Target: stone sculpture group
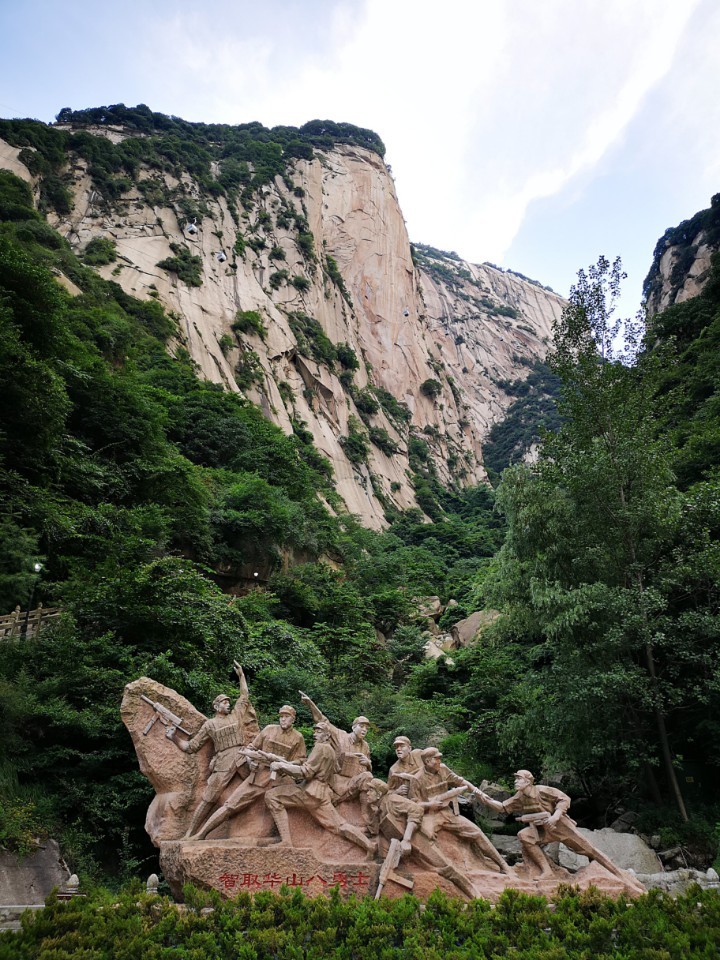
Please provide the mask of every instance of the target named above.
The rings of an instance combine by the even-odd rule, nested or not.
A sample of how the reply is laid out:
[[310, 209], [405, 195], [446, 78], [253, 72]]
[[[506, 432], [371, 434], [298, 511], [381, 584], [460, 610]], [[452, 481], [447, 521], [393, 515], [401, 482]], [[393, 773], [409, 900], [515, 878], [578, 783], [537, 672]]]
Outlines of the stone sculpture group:
[[[177, 897], [187, 881], [231, 894], [289, 885], [302, 887], [311, 895], [336, 885], [353, 894], [396, 895], [411, 891], [424, 898], [438, 886], [455, 896], [496, 898], [506, 886], [552, 895], [559, 882], [598, 887], [609, 893], [637, 895], [644, 889], [583, 837], [568, 814], [571, 799], [559, 789], [536, 784], [530, 770], [515, 773], [515, 794], [505, 801], [496, 800], [446, 766], [437, 747], [414, 748], [406, 735], [394, 739], [396, 758], [385, 781], [374, 776], [367, 739], [370, 720], [358, 715], [349, 732], [336, 727], [303, 691], [298, 696], [314, 718], [314, 746], [308, 756], [303, 736], [294, 728], [296, 709], [287, 704], [280, 707], [278, 721], [260, 729], [241, 664], [234, 663], [241, 691], [233, 708], [229, 697], [220, 694], [212, 704], [216, 715], [208, 720], [180, 695], [146, 677], [126, 685], [121, 714], [134, 742], [142, 771], [157, 790], [145, 823], [149, 836], [160, 849], [161, 868]], [[478, 825], [458, 812], [458, 796], [469, 794], [497, 814], [513, 816], [524, 825], [519, 833], [523, 862], [511, 868]], [[547, 857], [545, 847], [557, 841], [590, 859], [590, 864], [573, 877]]]

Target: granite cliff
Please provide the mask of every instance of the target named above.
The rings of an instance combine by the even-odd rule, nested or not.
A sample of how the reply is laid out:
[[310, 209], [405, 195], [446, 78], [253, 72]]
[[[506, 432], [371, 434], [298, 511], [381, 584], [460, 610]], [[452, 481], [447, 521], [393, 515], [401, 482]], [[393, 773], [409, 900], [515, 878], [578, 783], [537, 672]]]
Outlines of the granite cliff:
[[[131, 178], [103, 180], [91, 152], [103, 145], [142, 140], [142, 134], [115, 124], [59, 124], [55, 129], [82, 134], [83, 151], [71, 152], [61, 174], [69, 202], [47, 208], [48, 220], [90, 264], [138, 298], [158, 298], [177, 320], [179, 333], [172, 349], [187, 349], [203, 377], [243, 393], [286, 432], [304, 431], [333, 467], [338, 491], [348, 508], [368, 525], [381, 528], [386, 506], [414, 507], [413, 462], [432, 463], [442, 483], [463, 485], [484, 480], [483, 441], [512, 401], [502, 384], [523, 377], [535, 360], [545, 355], [552, 322], [565, 303], [557, 294], [513, 272], [462, 261], [457, 255], [410, 243], [390, 170], [376, 149], [344, 142], [305, 151], [251, 194], [213, 193], [197, 174], [179, 165], [161, 171], [139, 161]], [[31, 183], [41, 200], [32, 148], [1, 141], [0, 165]], [[212, 162], [212, 175], [221, 179], [230, 169], [222, 160]]]
[[711, 258], [720, 247], [720, 193], [712, 198], [710, 208], [700, 211], [689, 219], [666, 231], [656, 245], [652, 264], [644, 285], [644, 295], [648, 316], [652, 317], [674, 304], [683, 302], [700, 294], [710, 274]]

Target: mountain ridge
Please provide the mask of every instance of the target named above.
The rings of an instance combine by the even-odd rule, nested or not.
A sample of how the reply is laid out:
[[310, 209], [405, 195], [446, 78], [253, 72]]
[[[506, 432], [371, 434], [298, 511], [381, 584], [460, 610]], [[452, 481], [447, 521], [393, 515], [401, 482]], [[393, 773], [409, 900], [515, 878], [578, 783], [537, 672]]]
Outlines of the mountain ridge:
[[[552, 322], [561, 312], [564, 300], [538, 283], [487, 264], [475, 265], [421, 244], [411, 246], [380, 138], [360, 128], [314, 121], [302, 128], [319, 143], [302, 143], [291, 129], [200, 125], [207, 136], [239, 137], [238, 142], [179, 143], [177, 136], [151, 137], [155, 127], [134, 131], [126, 122], [189, 126], [174, 118], [99, 107], [97, 111], [60, 111], [58, 126], [35, 131], [38, 137], [63, 137], [64, 164], [57, 159], [50, 184], [61, 201], [53, 203], [42, 167], [50, 148], [19, 143], [23, 136], [6, 122], [0, 133], [17, 141], [0, 149], [0, 164], [32, 183], [39, 203], [47, 203], [49, 221], [85, 258], [90, 244], [107, 241], [115, 256], [94, 268], [135, 297], [157, 299], [178, 318], [181, 335], [174, 349], [186, 348], [203, 377], [244, 393], [287, 433], [308, 430], [316, 447], [333, 465], [337, 489], [349, 510], [375, 529], [384, 526], [386, 510], [418, 506], [418, 475], [428, 471], [448, 487], [485, 482], [482, 445], [513, 399], [501, 385], [519, 378], [546, 353]], [[284, 145], [251, 137], [284, 136]], [[346, 139], [329, 143], [328, 127]], [[348, 367], [337, 356], [342, 346]]]

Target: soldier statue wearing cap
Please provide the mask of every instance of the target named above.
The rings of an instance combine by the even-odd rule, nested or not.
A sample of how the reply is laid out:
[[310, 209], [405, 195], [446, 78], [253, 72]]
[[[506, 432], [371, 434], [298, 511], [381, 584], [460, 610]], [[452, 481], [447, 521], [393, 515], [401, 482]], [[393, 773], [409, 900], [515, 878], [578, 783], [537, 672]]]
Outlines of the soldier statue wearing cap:
[[287, 773], [292, 779], [303, 780], [302, 784], [286, 781], [268, 790], [265, 796], [265, 802], [277, 826], [280, 842], [293, 846], [287, 809], [299, 808], [311, 815], [321, 826], [361, 847], [368, 854], [375, 854], [377, 845], [366, 837], [359, 828], [343, 820], [333, 804], [335, 796], [330, 784], [336, 767], [336, 755], [331, 743], [331, 725], [323, 721], [314, 724], [315, 746], [306, 760], [296, 763], [278, 760], [271, 763], [270, 769], [274, 773]]
[[567, 814], [571, 802], [569, 796], [556, 788], [544, 785], [536, 785], [533, 774], [527, 770], [519, 770], [514, 774], [516, 794], [501, 803], [478, 790], [477, 794], [482, 803], [499, 813], [515, 814], [517, 820], [528, 825], [517, 833], [522, 846], [524, 863], [538, 868], [541, 872], [534, 880], [541, 880], [552, 875], [553, 869], [542, 847], [552, 842], [562, 842], [570, 849], [596, 861], [612, 873], [627, 882], [627, 874], [619, 868], [578, 831], [576, 823]]
[[310, 698], [299, 690], [301, 700], [311, 711], [314, 722], [326, 723], [330, 734], [329, 741], [335, 751], [336, 759], [336, 768], [332, 783], [332, 788], [337, 796], [336, 803], [359, 796], [364, 823], [371, 832], [376, 832], [374, 812], [368, 794], [369, 783], [372, 779], [370, 753], [370, 748], [365, 739], [370, 725], [368, 718], [360, 715], [353, 720], [350, 732], [342, 730], [331, 723]]
[[284, 705], [279, 709], [279, 723], [265, 726], [255, 737], [244, 752], [248, 759], [252, 772], [230, 795], [224, 803], [191, 839], [202, 839], [223, 822], [251, 804], [255, 799], [264, 794], [275, 778], [270, 772], [270, 764], [274, 761], [282, 760], [294, 762], [304, 759], [306, 755], [306, 749], [303, 737], [294, 727], [296, 712], [292, 706]]
[[215, 716], [204, 722], [197, 734], [189, 740], [175, 740], [176, 731], [174, 727], [167, 727], [166, 734], [184, 753], [197, 753], [208, 740], [212, 741], [215, 751], [210, 767], [211, 773], [199, 804], [194, 812], [185, 837], [193, 836], [224, 790], [247, 761], [241, 749], [259, 730], [256, 713], [250, 702], [247, 684], [241, 665], [234, 660], [234, 669], [240, 683], [240, 696], [231, 710], [229, 697], [223, 694], [215, 698], [213, 705]]
[[410, 777], [422, 771], [423, 767], [421, 754], [422, 750], [412, 748], [410, 738], [401, 734], [394, 739], [393, 744], [397, 758], [396, 762], [390, 767], [388, 775], [388, 786], [390, 790], [404, 796], [408, 795]]
[[450, 807], [453, 797], [463, 790], [471, 790], [477, 792], [477, 788], [442, 764], [442, 754], [433, 746], [420, 751], [424, 770], [414, 776], [410, 789], [410, 796], [425, 812], [421, 828], [421, 833], [433, 841], [439, 831], [445, 830], [469, 842], [481, 857], [492, 862], [506, 875], [514, 877], [514, 873], [480, 828], [468, 819], [455, 813]]

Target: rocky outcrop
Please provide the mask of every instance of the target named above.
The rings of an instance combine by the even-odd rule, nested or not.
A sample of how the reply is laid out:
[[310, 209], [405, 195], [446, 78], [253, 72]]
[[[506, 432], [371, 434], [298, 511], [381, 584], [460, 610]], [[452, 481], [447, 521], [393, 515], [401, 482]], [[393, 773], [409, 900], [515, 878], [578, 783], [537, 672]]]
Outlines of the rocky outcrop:
[[[514, 273], [488, 265], [475, 265], [427, 247], [411, 247], [389, 169], [376, 152], [346, 143], [293, 162], [285, 175], [260, 188], [250, 203], [230, 205], [225, 196], [209, 197], [187, 172], [177, 176], [140, 167], [131, 186], [118, 198], [104, 197], [90, 175], [88, 162], [76, 156], [66, 178], [74, 201], [71, 213], [49, 218], [80, 255], [99, 236], [115, 243], [117, 259], [95, 269], [137, 297], [159, 299], [178, 321], [178, 337], [172, 348], [187, 348], [203, 377], [245, 394], [288, 434], [304, 424], [319, 451], [333, 463], [337, 490], [349, 510], [375, 529], [383, 526], [386, 507], [415, 507], [411, 436], [422, 440], [442, 482], [460, 486], [485, 480], [481, 444], [511, 401], [502, 383], [522, 377], [531, 362], [545, 355], [552, 322], [563, 309], [563, 300], [553, 292]], [[0, 142], [0, 166], [34, 183], [16, 148]], [[123, 129], [85, 128], [86, 133], [122, 141]], [[350, 452], [346, 438], [360, 437], [359, 451]], [[180, 257], [189, 269], [166, 268]]]
[[667, 230], [656, 246], [652, 265], [644, 285], [644, 292], [647, 314], [651, 317], [676, 303], [680, 303], [698, 295], [702, 290], [709, 276], [712, 256], [720, 247], [720, 193], [712, 197], [711, 206], [673, 228]]

